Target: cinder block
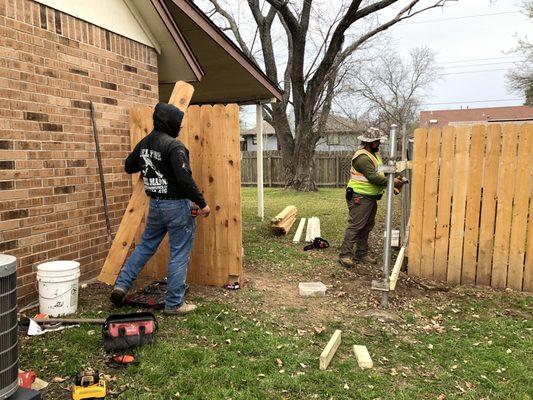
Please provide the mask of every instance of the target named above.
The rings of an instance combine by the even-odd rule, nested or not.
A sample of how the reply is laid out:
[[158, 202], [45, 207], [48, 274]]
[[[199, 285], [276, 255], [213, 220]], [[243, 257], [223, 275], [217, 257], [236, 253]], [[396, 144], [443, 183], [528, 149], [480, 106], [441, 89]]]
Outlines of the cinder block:
[[327, 289], [325, 285], [321, 282], [299, 282], [299, 295], [303, 297], [324, 297]]

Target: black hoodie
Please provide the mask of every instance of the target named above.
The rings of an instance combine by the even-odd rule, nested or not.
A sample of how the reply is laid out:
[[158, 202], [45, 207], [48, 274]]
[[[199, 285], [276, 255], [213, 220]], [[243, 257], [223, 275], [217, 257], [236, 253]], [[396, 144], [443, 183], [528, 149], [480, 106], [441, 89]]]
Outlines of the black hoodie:
[[139, 142], [133, 151], [127, 158], [125, 162], [125, 171], [130, 174], [140, 172], [143, 179], [146, 194], [151, 198], [168, 199], [181, 199], [186, 198], [197, 204], [201, 208], [205, 207], [206, 203], [192, 176], [189, 161], [189, 153], [185, 146], [177, 139], [184, 113], [174, 106], [166, 103], [158, 103], [153, 114], [154, 130]]

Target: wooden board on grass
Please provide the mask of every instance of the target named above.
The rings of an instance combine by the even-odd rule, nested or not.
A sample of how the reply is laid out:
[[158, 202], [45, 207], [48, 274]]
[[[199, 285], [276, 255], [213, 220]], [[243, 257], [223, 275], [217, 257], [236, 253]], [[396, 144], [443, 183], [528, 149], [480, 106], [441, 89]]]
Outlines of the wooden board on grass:
[[341, 330], [336, 330], [322, 352], [319, 359], [319, 366], [320, 370], [326, 370], [330, 363], [341, 342]]

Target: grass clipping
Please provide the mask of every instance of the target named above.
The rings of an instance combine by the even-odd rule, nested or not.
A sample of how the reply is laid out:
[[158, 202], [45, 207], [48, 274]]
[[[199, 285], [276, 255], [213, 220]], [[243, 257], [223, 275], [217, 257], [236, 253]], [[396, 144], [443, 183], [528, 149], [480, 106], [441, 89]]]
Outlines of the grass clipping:
[[279, 235], [287, 235], [292, 227], [296, 219], [297, 212], [297, 208], [293, 205], [289, 205], [282, 211], [277, 215], [271, 219], [270, 223], [274, 234]]

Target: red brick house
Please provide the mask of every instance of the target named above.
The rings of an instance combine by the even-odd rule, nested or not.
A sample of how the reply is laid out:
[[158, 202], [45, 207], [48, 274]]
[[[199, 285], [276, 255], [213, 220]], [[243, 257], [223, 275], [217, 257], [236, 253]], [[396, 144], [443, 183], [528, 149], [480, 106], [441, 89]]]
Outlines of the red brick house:
[[478, 108], [471, 108], [451, 110], [420, 111], [420, 127], [430, 128], [431, 127], [442, 127], [448, 125], [458, 125], [488, 123], [502, 123], [511, 122], [520, 123], [533, 121], [533, 107], [529, 106], [508, 106], [504, 107]]
[[35, 268], [40, 262], [61, 259], [78, 260], [82, 267], [82, 280], [93, 278], [98, 274], [109, 248], [102, 203], [90, 112], [90, 101], [94, 105], [103, 163], [110, 216], [113, 233], [117, 229], [131, 193], [131, 179], [123, 170], [123, 160], [130, 150], [129, 109], [136, 106], [154, 106], [159, 100], [167, 101], [174, 83], [180, 79], [192, 82], [196, 89], [192, 103], [256, 102], [281, 97], [281, 91], [189, 0], [94, 0], [85, 2], [62, 0], [1, 0], [0, 5], [0, 252], [18, 257], [18, 293], [21, 304], [36, 300]]

